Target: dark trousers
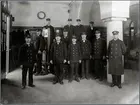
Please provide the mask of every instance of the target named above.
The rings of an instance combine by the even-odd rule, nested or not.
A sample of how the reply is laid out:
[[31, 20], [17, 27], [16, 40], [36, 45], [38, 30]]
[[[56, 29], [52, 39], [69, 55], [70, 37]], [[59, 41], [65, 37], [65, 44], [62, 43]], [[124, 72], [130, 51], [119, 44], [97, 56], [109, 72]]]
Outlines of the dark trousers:
[[[32, 85], [33, 84], [33, 66], [29, 66], [29, 67], [23, 66], [23, 69], [22, 69], [22, 86], [26, 86], [26, 77], [27, 77], [27, 71], [29, 75], [28, 75], [28, 85]], [[29, 72], [28, 72], [29, 71]]]
[[77, 63], [71, 63], [70, 66], [70, 71], [69, 75], [70, 73], [69, 77], [70, 75], [69, 80], [73, 80], [73, 76], [75, 76], [75, 78], [78, 78], [78, 75], [79, 63], [75, 62]]
[[39, 73], [42, 71], [42, 54], [37, 54], [37, 65], [36, 72]]
[[55, 73], [56, 79], [55, 77], [56, 81], [62, 82], [60, 81], [63, 81], [63, 64], [59, 63], [58, 63], [54, 65], [55, 67]]
[[103, 63], [101, 59], [98, 59], [94, 60], [94, 72], [95, 76], [99, 78], [103, 78], [104, 71], [103, 70]]
[[64, 72], [64, 78], [68, 78], [69, 69], [69, 65], [68, 64], [64, 64], [63, 68]]
[[88, 77], [89, 75], [88, 76], [89, 72], [89, 68], [90, 64], [89, 66], [90, 60], [82, 60], [82, 77]]
[[112, 80], [113, 84], [118, 85], [122, 84], [121, 83], [121, 75], [112, 75]]

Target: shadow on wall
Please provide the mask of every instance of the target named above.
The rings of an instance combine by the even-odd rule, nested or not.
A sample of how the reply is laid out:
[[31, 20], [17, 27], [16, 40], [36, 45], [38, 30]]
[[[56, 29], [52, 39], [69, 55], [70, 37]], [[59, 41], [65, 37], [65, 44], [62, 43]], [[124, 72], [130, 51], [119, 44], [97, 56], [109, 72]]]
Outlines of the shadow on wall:
[[80, 17], [84, 25], [88, 25], [89, 23], [89, 21], [94, 21], [96, 27], [97, 26], [103, 26], [104, 27], [105, 26], [101, 19], [100, 10], [100, 6], [99, 1], [83, 1], [80, 13]]

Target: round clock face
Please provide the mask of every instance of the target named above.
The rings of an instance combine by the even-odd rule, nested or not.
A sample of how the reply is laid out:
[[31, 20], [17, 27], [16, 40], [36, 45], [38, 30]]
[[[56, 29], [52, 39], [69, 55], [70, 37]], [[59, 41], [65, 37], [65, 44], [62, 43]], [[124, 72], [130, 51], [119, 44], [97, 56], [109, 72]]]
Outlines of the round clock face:
[[41, 12], [38, 12], [37, 16], [39, 19], [43, 19], [47, 16], [46, 15], [43, 11], [39, 11]]

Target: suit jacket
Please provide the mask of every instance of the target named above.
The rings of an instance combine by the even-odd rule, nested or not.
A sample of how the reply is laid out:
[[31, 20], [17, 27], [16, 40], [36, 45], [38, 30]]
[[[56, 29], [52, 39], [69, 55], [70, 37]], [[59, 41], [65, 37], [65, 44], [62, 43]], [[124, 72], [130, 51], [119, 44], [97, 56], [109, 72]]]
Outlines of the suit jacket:
[[43, 27], [47, 29], [50, 28], [50, 46], [52, 44], [54, 39], [55, 39], [55, 34], [54, 27], [50, 25], [50, 26], [47, 25]]
[[87, 39], [85, 42], [81, 41], [80, 43], [81, 51], [81, 55], [82, 59], [90, 59], [91, 51], [91, 44]]
[[77, 43], [74, 45], [75, 44], [70, 44], [68, 47], [68, 59], [71, 63], [75, 62], [79, 62], [80, 59], [81, 61], [81, 50], [80, 45], [81, 44]]
[[20, 65], [31, 66], [36, 62], [36, 52], [33, 44], [30, 44], [30, 48], [26, 43], [24, 44], [20, 47], [19, 54], [19, 61]]
[[126, 51], [126, 48], [124, 42], [119, 39], [115, 40], [111, 40], [109, 43], [108, 49], [109, 63], [109, 73], [112, 74], [116, 75], [120, 75], [124, 74], [123, 64], [122, 55], [124, 55]]
[[81, 41], [81, 36], [82, 32], [86, 32], [85, 29], [84, 25], [78, 25], [80, 26], [76, 25], [74, 29], [74, 33], [79, 41], [80, 39]]
[[94, 26], [92, 30], [90, 26], [88, 26], [86, 31], [87, 37], [88, 40], [92, 43], [95, 39], [96, 38], [95, 34], [95, 30]]
[[74, 33], [74, 26], [72, 25], [68, 26], [70, 25], [65, 25], [64, 28], [65, 29], [68, 31], [68, 37], [70, 42], [72, 38], [72, 36]]
[[103, 59], [103, 56], [106, 56], [106, 41], [101, 38], [97, 39], [95, 39], [93, 44], [92, 53], [94, 59]]
[[65, 43], [61, 42], [58, 44], [55, 42], [51, 45], [50, 54], [50, 60], [53, 60], [54, 64], [59, 63], [63, 63], [64, 59], [68, 58], [67, 57], [67, 51]]

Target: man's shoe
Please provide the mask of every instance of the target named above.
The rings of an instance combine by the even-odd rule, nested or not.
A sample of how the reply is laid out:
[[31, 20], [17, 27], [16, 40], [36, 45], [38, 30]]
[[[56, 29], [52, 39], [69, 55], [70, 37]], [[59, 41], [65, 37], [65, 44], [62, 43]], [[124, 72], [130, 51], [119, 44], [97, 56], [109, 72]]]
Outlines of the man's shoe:
[[119, 87], [117, 88], [121, 89], [122, 88], [121, 84], [117, 86]]
[[103, 81], [102, 77], [101, 79], [100, 77], [99, 81]]
[[78, 78], [74, 79], [78, 82], [80, 82], [80, 80]]
[[71, 80], [67, 81], [70, 83], [73, 81]]
[[25, 89], [27, 87], [23, 86], [22, 85], [22, 89]]
[[62, 85], [65, 83], [62, 81], [59, 83]]
[[30, 87], [35, 87], [35, 85], [33, 84], [31, 85], [28, 86]]
[[58, 82], [59, 81], [54, 81], [53, 84], [57, 84]]
[[94, 79], [98, 79], [98, 77], [94, 77]]
[[38, 73], [33, 74], [36, 76], [37, 76], [40, 74]]
[[81, 81], [83, 79], [85, 79], [85, 77], [81, 77]]
[[114, 87], [115, 85], [113, 82], [110, 86], [110, 87]]

